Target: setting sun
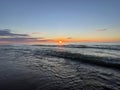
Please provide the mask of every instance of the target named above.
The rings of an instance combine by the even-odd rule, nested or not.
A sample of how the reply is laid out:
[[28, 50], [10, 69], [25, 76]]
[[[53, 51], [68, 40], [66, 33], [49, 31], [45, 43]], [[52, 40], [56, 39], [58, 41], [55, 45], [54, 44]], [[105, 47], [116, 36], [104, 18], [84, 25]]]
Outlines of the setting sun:
[[59, 44], [62, 44], [64, 42], [60, 41], [59, 40]]

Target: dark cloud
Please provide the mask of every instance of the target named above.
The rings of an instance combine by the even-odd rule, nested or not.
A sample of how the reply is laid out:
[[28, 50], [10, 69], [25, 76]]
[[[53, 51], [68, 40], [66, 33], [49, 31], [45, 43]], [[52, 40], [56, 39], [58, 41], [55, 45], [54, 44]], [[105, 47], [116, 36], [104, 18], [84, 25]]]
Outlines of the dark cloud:
[[34, 38], [30, 36], [27, 34], [20, 34], [12, 33], [10, 29], [4, 29], [0, 30], [0, 44], [1, 42], [12, 43], [27, 43], [25, 44], [30, 43], [38, 42], [36, 43], [43, 42], [50, 42], [54, 41], [50, 39], [46, 39], [42, 37], [36, 38]]
[[16, 42], [27, 41], [33, 41], [37, 39], [34, 38], [23, 38], [25, 37], [20, 38], [16, 37], [18, 38], [12, 38], [14, 37], [10, 38], [0, 38], [0, 41], [12, 41]]
[[0, 32], [0, 36], [17, 36], [15, 37], [20, 36], [29, 36], [26, 34], [18, 34], [12, 33], [10, 29], [1, 29]]
[[18, 37], [16, 38], [0, 38], [0, 41], [3, 42], [9, 42], [13, 43], [11, 42], [16, 43], [14, 42], [18, 43], [22, 43], [25, 42], [23, 43], [32, 42], [44, 42], [53, 41], [49, 39], [44, 39], [32, 38], [26, 38], [22, 37]]

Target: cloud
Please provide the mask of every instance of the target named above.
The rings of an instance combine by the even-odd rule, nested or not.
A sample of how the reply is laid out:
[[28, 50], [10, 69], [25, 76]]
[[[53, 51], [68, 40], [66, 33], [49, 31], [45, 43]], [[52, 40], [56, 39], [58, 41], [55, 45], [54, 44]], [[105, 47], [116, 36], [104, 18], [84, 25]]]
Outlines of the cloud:
[[11, 41], [9, 42], [13, 41], [15, 42], [28, 41], [33, 41], [37, 39], [33, 38], [29, 38], [19, 37], [16, 38], [13, 37], [9, 38], [0, 38], [0, 41]]
[[27, 43], [25, 44], [30, 43], [34, 43], [47, 42], [51, 42], [54, 40], [48, 39], [46, 39], [42, 37], [38, 37], [36, 38], [32, 37], [27, 34], [20, 34], [12, 33], [10, 29], [3, 29], [1, 30], [0, 31], [0, 43], [8, 43], [6, 44], [15, 43]]
[[72, 37], [67, 37], [67, 39], [72, 39]]
[[96, 31], [100, 32], [107, 31], [107, 29], [100, 29], [96, 30]]
[[29, 35], [25, 34], [18, 34], [12, 33], [10, 29], [1, 29], [0, 32], [0, 36], [17, 36], [15, 37], [20, 36], [24, 36], [22, 37], [27, 36]]
[[33, 32], [30, 34], [42, 34], [39, 32]]
[[19, 37], [15, 38], [13, 37], [11, 38], [0, 38], [0, 42], [14, 43], [27, 43], [25, 44], [30, 43], [34, 43], [47, 42], [52, 42], [54, 40], [48, 39], [43, 39], [33, 38], [29, 38]]

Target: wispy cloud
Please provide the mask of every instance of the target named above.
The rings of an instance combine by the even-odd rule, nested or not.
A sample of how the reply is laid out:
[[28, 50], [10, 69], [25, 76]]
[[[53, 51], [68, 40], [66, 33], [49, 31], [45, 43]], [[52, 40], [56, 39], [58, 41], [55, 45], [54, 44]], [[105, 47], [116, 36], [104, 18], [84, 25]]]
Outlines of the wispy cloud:
[[41, 32], [33, 32], [30, 34], [41, 34]]
[[99, 32], [107, 31], [107, 29], [103, 28], [105, 29], [101, 29], [95, 30]]
[[67, 37], [67, 39], [72, 39], [72, 37]]

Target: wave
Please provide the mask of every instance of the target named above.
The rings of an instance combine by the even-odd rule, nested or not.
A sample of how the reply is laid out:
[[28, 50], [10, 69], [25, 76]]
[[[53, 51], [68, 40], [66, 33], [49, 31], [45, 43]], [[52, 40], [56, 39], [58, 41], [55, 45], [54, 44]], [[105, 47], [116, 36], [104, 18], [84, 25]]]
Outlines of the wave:
[[91, 48], [98, 49], [102, 49], [115, 50], [120, 50], [120, 45], [90, 45], [92, 46], [86, 45], [68, 45], [68, 47], [75, 48]]
[[88, 48], [97, 49], [101, 49], [114, 50], [120, 50], [120, 45], [80, 45], [70, 44], [68, 45], [60, 45], [62, 46], [54, 45], [32, 45], [34, 46], [38, 46], [51, 47], [58, 47], [71, 48]]
[[37, 50], [36, 52], [35, 50], [34, 56], [40, 56], [38, 55], [47, 56], [45, 57], [50, 56], [51, 56], [59, 58], [70, 59], [70, 60], [79, 61], [85, 63], [97, 65], [107, 67], [115, 68], [120, 69], [120, 58], [116, 58], [102, 57], [94, 56], [90, 55], [86, 55], [77, 53], [73, 53], [69, 52], [61, 51], [48, 50], [44, 52], [42, 51]]

